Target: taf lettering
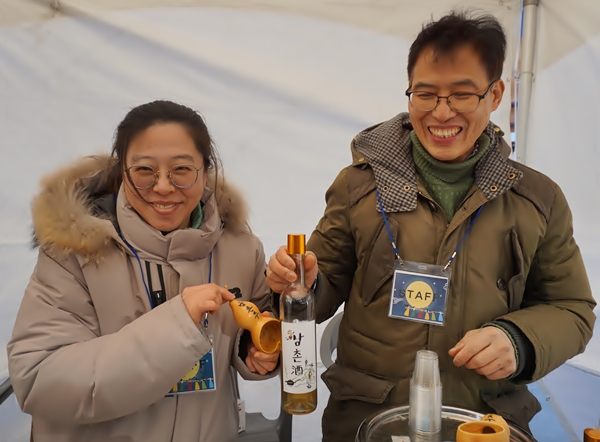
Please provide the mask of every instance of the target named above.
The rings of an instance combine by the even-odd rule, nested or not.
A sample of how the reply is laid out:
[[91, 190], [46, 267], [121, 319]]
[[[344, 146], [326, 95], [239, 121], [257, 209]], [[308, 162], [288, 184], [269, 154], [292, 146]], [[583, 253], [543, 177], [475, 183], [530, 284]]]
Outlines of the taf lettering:
[[[419, 299], [420, 300], [428, 300], [432, 298], [433, 294], [430, 292], [426, 292], [422, 293], [421, 291], [417, 291], [414, 297], [415, 300]], [[413, 293], [416, 291], [412, 290], [407, 290], [408, 294], [408, 298], [413, 298]]]

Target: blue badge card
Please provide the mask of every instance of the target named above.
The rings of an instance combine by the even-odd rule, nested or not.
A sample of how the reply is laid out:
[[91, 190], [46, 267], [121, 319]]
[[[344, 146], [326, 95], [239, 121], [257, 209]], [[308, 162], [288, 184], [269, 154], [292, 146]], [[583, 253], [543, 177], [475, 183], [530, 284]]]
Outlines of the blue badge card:
[[190, 371], [179, 381], [175, 384], [168, 394], [168, 396], [176, 394], [210, 391], [216, 390], [215, 371], [213, 353], [213, 348], [198, 361], [194, 365]]
[[445, 269], [440, 266], [405, 261], [401, 264], [397, 264], [394, 273], [389, 312], [389, 317], [408, 320], [436, 325], [444, 325], [447, 297], [451, 272], [450, 268]]

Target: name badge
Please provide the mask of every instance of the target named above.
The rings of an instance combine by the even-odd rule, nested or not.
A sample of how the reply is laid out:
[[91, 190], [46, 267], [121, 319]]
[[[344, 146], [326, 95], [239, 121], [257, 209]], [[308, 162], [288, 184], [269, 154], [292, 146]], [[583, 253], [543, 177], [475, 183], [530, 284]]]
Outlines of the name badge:
[[[176, 394], [191, 393], [195, 393], [216, 390], [216, 385], [214, 359], [213, 348], [207, 353], [198, 361], [194, 365], [190, 371], [177, 382], [166, 396], [171, 396]], [[211, 344], [214, 342], [211, 338]]]
[[428, 264], [403, 261], [402, 264], [396, 262], [393, 281], [389, 312], [388, 316], [392, 318], [408, 320], [436, 325], [444, 325], [447, 298], [451, 273], [451, 268]]

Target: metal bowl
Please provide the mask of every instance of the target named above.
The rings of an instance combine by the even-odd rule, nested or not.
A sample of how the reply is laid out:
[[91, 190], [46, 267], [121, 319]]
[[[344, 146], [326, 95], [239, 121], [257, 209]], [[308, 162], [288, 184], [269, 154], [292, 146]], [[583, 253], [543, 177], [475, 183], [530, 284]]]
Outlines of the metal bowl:
[[[389, 409], [374, 415], [364, 420], [359, 427], [355, 440], [357, 442], [392, 442], [392, 436], [406, 436], [409, 434], [408, 427], [408, 406], [402, 406]], [[446, 441], [455, 442], [457, 428], [461, 423], [481, 420], [482, 414], [459, 408], [442, 406], [442, 434], [441, 441]], [[536, 441], [522, 429], [510, 424], [511, 432], [510, 442], [531, 442]]]

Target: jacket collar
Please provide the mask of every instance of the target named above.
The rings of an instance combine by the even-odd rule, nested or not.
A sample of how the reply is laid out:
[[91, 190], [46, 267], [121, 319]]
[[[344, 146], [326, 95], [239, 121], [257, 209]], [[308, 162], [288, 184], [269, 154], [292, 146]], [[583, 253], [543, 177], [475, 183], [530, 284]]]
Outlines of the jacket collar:
[[170, 262], [180, 260], [193, 261], [207, 257], [221, 236], [223, 229], [223, 225], [217, 209], [214, 193], [207, 189], [202, 198], [204, 205], [204, 219], [202, 225], [197, 229], [188, 228], [176, 230], [165, 235], [145, 222], [134, 210], [128, 201], [122, 184], [118, 195], [116, 213], [119, 227], [124, 238], [142, 260]]
[[[417, 178], [412, 153], [412, 144], [410, 133], [413, 129], [408, 113], [400, 113], [392, 119], [366, 129], [356, 136], [353, 143], [356, 160], [359, 164], [369, 163], [373, 171], [384, 209], [390, 213], [416, 210], [418, 197]], [[491, 141], [488, 150], [475, 166], [475, 183], [487, 200], [491, 200], [510, 190], [522, 177], [522, 172], [510, 165], [507, 160], [511, 150], [502, 137], [501, 129], [490, 122], [485, 130]]]

